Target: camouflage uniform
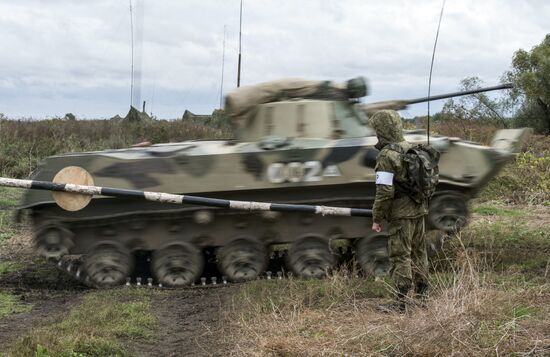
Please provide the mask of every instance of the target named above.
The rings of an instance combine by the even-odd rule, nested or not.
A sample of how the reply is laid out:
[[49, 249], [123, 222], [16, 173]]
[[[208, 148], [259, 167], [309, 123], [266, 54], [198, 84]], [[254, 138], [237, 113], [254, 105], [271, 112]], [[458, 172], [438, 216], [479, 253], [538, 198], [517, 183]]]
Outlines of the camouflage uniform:
[[383, 110], [375, 114], [370, 120], [370, 124], [376, 131], [379, 142], [376, 146], [380, 151], [378, 155], [375, 169], [377, 176], [376, 194], [373, 210], [373, 222], [380, 223], [385, 219], [389, 224], [388, 230], [389, 234], [388, 249], [391, 265], [390, 273], [401, 295], [406, 295], [415, 282], [417, 291], [422, 294], [427, 286], [426, 276], [428, 264], [424, 231], [424, 217], [427, 213], [427, 202], [417, 203], [410, 198], [406, 193], [400, 190], [400, 183], [406, 182], [406, 173], [400, 153], [388, 146], [395, 143], [405, 151], [412, 145], [403, 139], [401, 119], [395, 111]]

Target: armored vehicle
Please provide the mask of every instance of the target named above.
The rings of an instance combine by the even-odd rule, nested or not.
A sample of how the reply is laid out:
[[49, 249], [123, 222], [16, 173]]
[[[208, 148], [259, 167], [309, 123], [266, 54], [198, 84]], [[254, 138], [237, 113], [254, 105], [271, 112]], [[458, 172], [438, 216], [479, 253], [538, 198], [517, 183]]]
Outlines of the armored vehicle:
[[[367, 114], [383, 108], [399, 108], [410, 102], [403, 101], [362, 105], [357, 99], [367, 94], [363, 79], [355, 79], [341, 85], [322, 81], [286, 80], [239, 88], [227, 96], [225, 110], [235, 125], [236, 138], [232, 140], [187, 141], [116, 150], [72, 153], [48, 157], [35, 171], [33, 180], [51, 181], [58, 171], [68, 166], [82, 167], [91, 174], [96, 185], [101, 186], [195, 195], [216, 198], [285, 203], [301, 203], [370, 209], [373, 203], [377, 136], [367, 124]], [[136, 253], [147, 256], [139, 262], [146, 265], [158, 283], [171, 286], [189, 285], [200, 277], [206, 260], [217, 264], [220, 273], [232, 282], [253, 279], [263, 273], [274, 246], [285, 248], [286, 269], [301, 277], [320, 277], [338, 261], [334, 242], [339, 242], [338, 247], [351, 247], [359, 264], [366, 272], [378, 274], [384, 271], [386, 235], [372, 233], [370, 219], [359, 217], [326, 217], [302, 213], [261, 212], [254, 213], [191, 205], [179, 206], [96, 195], [85, 209], [73, 212], [61, 209], [54, 202], [51, 192], [29, 190], [24, 196], [21, 209], [28, 212], [33, 225], [35, 246], [40, 255], [54, 259], [77, 255], [83, 262], [77, 273], [96, 286], [119, 285], [136, 269]], [[427, 223], [430, 228], [449, 231], [465, 225], [468, 215], [467, 202], [495, 175], [517, 150], [524, 131], [504, 130], [498, 133], [491, 148], [451, 137], [432, 136], [429, 143], [441, 152], [440, 183], [431, 203]], [[405, 139], [415, 143], [425, 143], [427, 136], [424, 130], [405, 131]]]

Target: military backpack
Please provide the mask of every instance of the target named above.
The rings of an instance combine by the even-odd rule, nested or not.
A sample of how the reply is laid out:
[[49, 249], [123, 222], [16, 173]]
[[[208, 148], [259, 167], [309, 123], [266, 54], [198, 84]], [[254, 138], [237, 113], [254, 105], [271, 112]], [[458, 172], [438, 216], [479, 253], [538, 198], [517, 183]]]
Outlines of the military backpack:
[[406, 182], [400, 182], [396, 189], [406, 194], [418, 203], [429, 201], [434, 192], [439, 181], [439, 163], [440, 153], [435, 149], [428, 145], [415, 145], [405, 151], [403, 147], [397, 144], [390, 144], [389, 148], [400, 153], [403, 161], [406, 172]]

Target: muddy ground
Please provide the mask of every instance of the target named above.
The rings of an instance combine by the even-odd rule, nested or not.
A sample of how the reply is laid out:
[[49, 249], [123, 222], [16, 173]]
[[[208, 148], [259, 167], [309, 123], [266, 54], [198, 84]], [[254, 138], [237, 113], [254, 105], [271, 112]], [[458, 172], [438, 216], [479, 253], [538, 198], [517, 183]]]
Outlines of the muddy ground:
[[166, 296], [155, 300], [153, 306], [153, 312], [159, 320], [160, 324], [155, 337], [152, 341], [134, 341], [127, 344], [129, 350], [140, 356], [220, 356], [224, 355], [219, 342], [221, 338], [219, 334], [220, 328], [220, 318], [223, 307], [223, 302], [227, 295], [231, 293], [232, 288], [227, 288], [187, 289], [172, 291]]
[[[3, 242], [0, 257], [0, 261], [18, 262], [22, 268], [16, 271], [0, 274], [0, 293], [9, 293], [20, 297], [22, 304], [32, 306], [31, 311], [0, 317], [0, 356], [20, 337], [32, 333], [32, 329], [62, 321], [71, 309], [79, 305], [84, 295], [94, 291], [72, 279], [56, 268], [54, 264], [35, 258], [30, 245], [30, 235], [22, 232], [21, 236]], [[236, 286], [221, 286], [217, 288], [195, 288], [172, 290], [166, 289], [164, 294], [155, 295], [151, 305], [153, 314], [158, 318], [159, 326], [155, 330], [153, 338], [144, 340], [125, 340], [121, 341], [129, 352], [137, 356], [210, 356], [223, 355], [219, 341], [220, 322], [224, 299], [230, 296]]]
[[[155, 297], [152, 303], [152, 313], [159, 319], [159, 326], [152, 339], [144, 340], [129, 340], [123, 342], [128, 351], [137, 356], [179, 356], [184, 355], [203, 356], [223, 355], [218, 342], [221, 337], [217, 335], [224, 298], [233, 291], [231, 286], [218, 288], [169, 290], [164, 296]], [[8, 346], [20, 337], [30, 333], [31, 329], [61, 321], [71, 309], [79, 304], [82, 296], [88, 293], [89, 289], [70, 282], [64, 287], [53, 285], [39, 284], [39, 287], [32, 285], [32, 281], [17, 281], [11, 280], [16, 276], [28, 274], [28, 272], [13, 274], [5, 274], [0, 280], [0, 292], [7, 292], [21, 296], [22, 302], [26, 304], [32, 304], [32, 311], [10, 315], [0, 318], [0, 353], [6, 350]]]

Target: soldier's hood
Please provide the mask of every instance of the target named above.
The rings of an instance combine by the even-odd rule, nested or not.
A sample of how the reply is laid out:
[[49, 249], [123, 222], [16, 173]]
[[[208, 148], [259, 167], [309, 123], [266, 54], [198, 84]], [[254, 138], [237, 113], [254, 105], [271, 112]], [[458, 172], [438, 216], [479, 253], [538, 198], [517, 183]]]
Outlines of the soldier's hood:
[[392, 110], [382, 110], [373, 115], [369, 120], [369, 124], [376, 132], [379, 141], [376, 147], [380, 149], [386, 145], [392, 143], [398, 143], [404, 141], [402, 124], [401, 119], [398, 113]]

